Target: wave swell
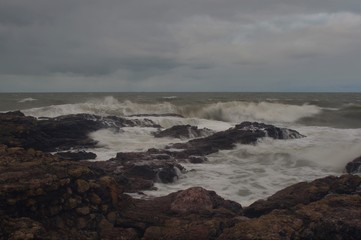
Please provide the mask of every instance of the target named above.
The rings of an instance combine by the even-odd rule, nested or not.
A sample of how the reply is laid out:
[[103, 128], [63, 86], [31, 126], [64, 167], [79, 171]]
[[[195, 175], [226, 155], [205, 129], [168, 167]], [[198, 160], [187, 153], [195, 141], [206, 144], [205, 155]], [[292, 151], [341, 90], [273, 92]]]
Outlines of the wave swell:
[[244, 121], [283, 122], [283, 123], [294, 122], [302, 118], [312, 116], [320, 113], [322, 109], [314, 105], [292, 105], [279, 103], [263, 102], [246, 102], [242, 101], [222, 102], [203, 104], [196, 104], [176, 105], [166, 101], [154, 103], [138, 103], [130, 101], [120, 101], [111, 96], [103, 98], [91, 100], [83, 103], [55, 105], [45, 107], [28, 109], [23, 111], [25, 114], [37, 117], [55, 117], [68, 114], [85, 113], [94, 114], [104, 116], [110, 115], [121, 116], [128, 116], [138, 114], [179, 114], [189, 118], [198, 118], [238, 123]]

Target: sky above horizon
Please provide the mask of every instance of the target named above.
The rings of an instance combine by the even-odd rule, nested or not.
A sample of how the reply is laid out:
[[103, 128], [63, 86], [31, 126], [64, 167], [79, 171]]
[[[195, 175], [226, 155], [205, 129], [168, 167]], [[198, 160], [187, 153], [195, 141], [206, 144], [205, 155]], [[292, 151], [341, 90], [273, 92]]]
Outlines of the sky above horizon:
[[361, 4], [359, 0], [222, 0], [135, 0], [60, 0], [0, 0], [0, 92], [112, 91], [244, 91], [342, 91], [361, 92]]

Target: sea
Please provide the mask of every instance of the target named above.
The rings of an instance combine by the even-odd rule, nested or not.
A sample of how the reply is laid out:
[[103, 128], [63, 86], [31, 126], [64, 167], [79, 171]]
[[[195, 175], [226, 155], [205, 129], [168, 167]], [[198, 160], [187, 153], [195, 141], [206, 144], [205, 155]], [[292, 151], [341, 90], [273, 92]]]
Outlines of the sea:
[[[130, 118], [143, 118], [131, 116], [138, 114], [150, 114], [155, 116], [145, 116], [164, 128], [187, 124], [219, 131], [228, 129], [244, 121], [255, 121], [293, 129], [307, 136], [300, 139], [278, 140], [267, 138], [260, 139], [255, 145], [237, 145], [233, 150], [223, 150], [208, 156], [208, 161], [201, 164], [181, 163], [188, 171], [179, 174], [179, 178], [172, 184], [155, 183], [156, 189], [131, 195], [135, 197], [149, 198], [166, 194], [194, 186], [199, 186], [215, 191], [224, 198], [236, 201], [245, 206], [259, 199], [263, 199], [288, 186], [301, 181], [309, 181], [330, 175], [338, 176], [344, 173], [344, 167], [348, 162], [361, 155], [361, 93], [223, 93], [219, 92], [195, 93], [164, 92], [160, 93], [0, 93], [0, 112], [20, 110], [26, 115], [36, 117], [54, 117], [68, 114], [87, 113], [105, 116], [111, 115]], [[114, 157], [117, 152], [125, 152], [144, 151], [150, 148], [163, 148], [170, 143], [185, 142], [189, 140], [169, 138], [155, 139], [152, 134], [156, 128], [128, 127], [121, 131], [101, 130], [91, 133], [90, 137], [99, 142], [97, 148], [87, 150], [97, 153], [96, 161], [104, 161]]]

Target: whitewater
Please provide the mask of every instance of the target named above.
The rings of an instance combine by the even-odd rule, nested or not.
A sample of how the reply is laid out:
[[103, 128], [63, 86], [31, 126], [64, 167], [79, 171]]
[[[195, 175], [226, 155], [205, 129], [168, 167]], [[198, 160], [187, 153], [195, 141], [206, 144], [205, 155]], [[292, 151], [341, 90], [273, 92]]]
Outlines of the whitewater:
[[[341, 175], [347, 162], [361, 155], [361, 93], [32, 93], [0, 94], [0, 111], [21, 110], [24, 114], [39, 118], [81, 113], [86, 113], [104, 116], [116, 116], [130, 118], [149, 118], [164, 129], [177, 125], [189, 124], [201, 128], [207, 128], [216, 132], [228, 129], [244, 121], [256, 121], [296, 130], [307, 137], [299, 139], [278, 140], [263, 138], [255, 145], [237, 145], [233, 150], [223, 150], [207, 156], [209, 161], [201, 164], [181, 163], [188, 171], [179, 175], [177, 180], [172, 184], [155, 183], [156, 190], [146, 191], [140, 194], [132, 194], [133, 196], [146, 198], [163, 195], [193, 186], [199, 186], [215, 191], [224, 198], [234, 200], [246, 206], [258, 199], [266, 198], [282, 188], [301, 181], [309, 181], [329, 175]], [[126, 127], [118, 131], [104, 129], [91, 133], [90, 137], [99, 142], [97, 148], [87, 150], [97, 154], [97, 161], [104, 161], [114, 157], [119, 152], [145, 151], [150, 148], [163, 148], [171, 143], [185, 142], [190, 139], [161, 138], [155, 139], [152, 133], [159, 129], [146, 127]]]

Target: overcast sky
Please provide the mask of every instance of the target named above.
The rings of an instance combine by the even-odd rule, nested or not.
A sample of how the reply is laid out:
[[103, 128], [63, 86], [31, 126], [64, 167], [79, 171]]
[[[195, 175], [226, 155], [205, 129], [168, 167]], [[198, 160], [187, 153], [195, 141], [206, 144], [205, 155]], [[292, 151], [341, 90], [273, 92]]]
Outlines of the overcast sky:
[[0, 92], [45, 91], [361, 91], [361, 0], [92, 0], [0, 0]]

